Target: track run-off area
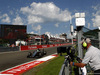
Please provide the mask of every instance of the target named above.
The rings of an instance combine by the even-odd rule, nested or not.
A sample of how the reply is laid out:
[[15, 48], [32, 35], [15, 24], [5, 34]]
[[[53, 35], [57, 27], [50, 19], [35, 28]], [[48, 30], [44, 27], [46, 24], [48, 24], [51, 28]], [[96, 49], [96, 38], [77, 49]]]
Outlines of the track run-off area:
[[[59, 46], [55, 47], [45, 48], [43, 49], [48, 53], [42, 58], [38, 58], [40, 59], [34, 58], [27, 58], [28, 52], [33, 52], [34, 50], [19, 51], [14, 52], [16, 51], [8, 52], [4, 52], [0, 53], [0, 75], [2, 75], [3, 72], [7, 72], [5, 71], [13, 68], [16, 66], [17, 67], [21, 65], [25, 66], [25, 64], [29, 66], [28, 67], [32, 65], [33, 66], [34, 65], [34, 67], [37, 66], [37, 65], [49, 60], [54, 57], [55, 57], [57, 56], [53, 53], [57, 53], [57, 47]], [[16, 74], [10, 74], [13, 75], [19, 75], [15, 73]], [[20, 69], [24, 68], [25, 67], [21, 67]], [[69, 45], [65, 45], [63, 46], [67, 46]], [[33, 63], [35, 62], [35, 64], [32, 64]], [[31, 68], [26, 68], [28, 69], [32, 68], [30, 67]], [[39, 60], [38, 62], [36, 61]], [[24, 72], [23, 69], [22, 71]], [[18, 69], [17, 70], [18, 72]], [[25, 70], [26, 72], [26, 69]]]

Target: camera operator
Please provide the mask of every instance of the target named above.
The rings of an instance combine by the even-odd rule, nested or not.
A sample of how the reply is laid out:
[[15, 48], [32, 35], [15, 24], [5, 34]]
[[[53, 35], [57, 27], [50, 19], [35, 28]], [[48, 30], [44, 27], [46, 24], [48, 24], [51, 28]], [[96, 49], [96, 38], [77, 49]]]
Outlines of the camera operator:
[[83, 67], [87, 65], [89, 62], [90, 67], [93, 69], [94, 73], [94, 75], [100, 75], [100, 50], [97, 48], [91, 45], [91, 40], [89, 38], [83, 39], [81, 43], [83, 48], [87, 50], [87, 52], [86, 52], [84, 57], [81, 63], [78, 63], [70, 62], [71, 67], [73, 65], [74, 66]]

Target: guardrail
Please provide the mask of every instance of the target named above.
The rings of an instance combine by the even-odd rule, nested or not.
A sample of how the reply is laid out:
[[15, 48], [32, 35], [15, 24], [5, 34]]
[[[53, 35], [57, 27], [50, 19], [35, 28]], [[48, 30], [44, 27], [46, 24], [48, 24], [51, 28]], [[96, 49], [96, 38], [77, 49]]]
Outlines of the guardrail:
[[0, 47], [0, 52], [4, 52], [15, 51], [19, 51], [19, 47]]

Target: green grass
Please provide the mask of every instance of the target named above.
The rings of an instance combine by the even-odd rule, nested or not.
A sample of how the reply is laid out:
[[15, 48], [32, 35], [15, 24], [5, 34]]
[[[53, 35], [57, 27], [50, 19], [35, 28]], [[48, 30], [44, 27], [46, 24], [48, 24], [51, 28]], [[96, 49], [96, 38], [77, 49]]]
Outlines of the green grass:
[[23, 74], [21, 75], [59, 75], [60, 70], [62, 65], [64, 62], [64, 56], [59, 56], [55, 58], [42, 64], [41, 64], [38, 66], [34, 68]]

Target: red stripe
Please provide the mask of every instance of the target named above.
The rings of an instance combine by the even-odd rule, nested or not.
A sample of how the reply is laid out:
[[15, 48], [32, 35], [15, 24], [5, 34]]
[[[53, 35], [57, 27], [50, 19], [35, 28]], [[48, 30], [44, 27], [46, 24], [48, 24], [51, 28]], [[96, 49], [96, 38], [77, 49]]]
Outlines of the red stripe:
[[35, 61], [25, 64], [19, 66], [5, 71], [0, 74], [11, 74], [18, 75], [25, 72], [26, 71], [32, 68], [33, 68], [38, 65], [44, 62], [45, 61]]

